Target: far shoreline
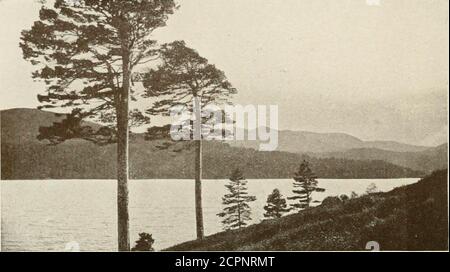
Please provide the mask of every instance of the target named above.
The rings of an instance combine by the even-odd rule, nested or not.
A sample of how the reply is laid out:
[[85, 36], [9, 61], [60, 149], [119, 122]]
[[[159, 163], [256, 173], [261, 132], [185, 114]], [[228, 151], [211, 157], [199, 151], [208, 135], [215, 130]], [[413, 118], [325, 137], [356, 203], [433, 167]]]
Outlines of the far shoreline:
[[[0, 182], [7, 181], [99, 181], [103, 182], [108, 181], [112, 181], [114, 182], [118, 180], [114, 179], [0, 179]], [[420, 179], [424, 177], [396, 177], [394, 178], [316, 178], [319, 180], [344, 180], [348, 181], [355, 180], [389, 180], [412, 179]], [[129, 181], [188, 181], [194, 181], [194, 178], [188, 179], [185, 178], [181, 179], [176, 179], [153, 178], [149, 179], [129, 179]], [[247, 178], [246, 181], [259, 181], [282, 180], [293, 180], [293, 178], [265, 178], [261, 179], [255, 178]], [[202, 179], [202, 181], [228, 181], [227, 177], [222, 179]]]

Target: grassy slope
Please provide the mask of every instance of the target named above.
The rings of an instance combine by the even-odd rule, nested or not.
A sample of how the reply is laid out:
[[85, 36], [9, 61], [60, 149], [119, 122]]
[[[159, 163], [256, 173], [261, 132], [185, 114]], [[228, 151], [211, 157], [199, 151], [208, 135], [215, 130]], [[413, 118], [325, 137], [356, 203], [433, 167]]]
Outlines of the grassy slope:
[[307, 250], [364, 250], [367, 241], [376, 241], [380, 244], [381, 250], [448, 250], [448, 245], [447, 170], [441, 170], [434, 173], [415, 184], [395, 189], [387, 193], [380, 193], [368, 195], [342, 202], [324, 204], [297, 214], [287, 216], [277, 220], [267, 220], [243, 229], [219, 233], [208, 237], [204, 240], [188, 242], [166, 249], [172, 251], [222, 250], [226, 251], [267, 250], [273, 251], [290, 250], [300, 251]]

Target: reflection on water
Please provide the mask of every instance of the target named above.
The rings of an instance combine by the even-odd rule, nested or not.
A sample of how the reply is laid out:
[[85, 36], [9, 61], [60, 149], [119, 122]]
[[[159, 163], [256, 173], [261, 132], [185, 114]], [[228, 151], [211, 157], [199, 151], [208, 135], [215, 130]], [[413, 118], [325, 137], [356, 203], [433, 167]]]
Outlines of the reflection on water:
[[[44, 181], [1, 181], [1, 217], [2, 251], [64, 251], [68, 243], [77, 244], [82, 251], [115, 251], [117, 246], [116, 221], [116, 182], [107, 180], [48, 180]], [[189, 180], [140, 180], [129, 182], [130, 233], [132, 245], [140, 232], [152, 233], [155, 240], [155, 249], [161, 249], [195, 238], [194, 182]], [[417, 182], [418, 179], [355, 180], [319, 179], [319, 186], [327, 190], [322, 193], [313, 193], [313, 199], [320, 201], [331, 195], [349, 194], [353, 191], [361, 195], [371, 183], [375, 183], [380, 191], [387, 191], [400, 186]], [[224, 180], [204, 180], [203, 186], [204, 223], [206, 236], [221, 231], [220, 219], [215, 215], [221, 211], [221, 197], [225, 193]], [[249, 193], [257, 197], [257, 201], [251, 203], [253, 223], [259, 222], [263, 217], [263, 210], [267, 197], [274, 188], [278, 188], [285, 197], [290, 196], [292, 188], [292, 179], [277, 180], [248, 180]]]

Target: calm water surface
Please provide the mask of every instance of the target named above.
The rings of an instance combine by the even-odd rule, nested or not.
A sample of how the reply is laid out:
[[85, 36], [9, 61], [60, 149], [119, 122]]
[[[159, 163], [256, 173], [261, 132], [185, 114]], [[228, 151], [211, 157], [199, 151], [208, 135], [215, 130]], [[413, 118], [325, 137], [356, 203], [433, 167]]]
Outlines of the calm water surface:
[[[63, 251], [69, 242], [76, 241], [82, 251], [115, 251], [117, 246], [116, 223], [116, 182], [109, 180], [46, 180], [42, 181], [0, 181], [1, 199], [1, 251]], [[129, 189], [130, 233], [132, 246], [140, 232], [152, 233], [155, 240], [155, 249], [161, 249], [195, 238], [194, 182], [190, 180], [139, 180], [130, 182]], [[415, 183], [419, 179], [371, 179], [361, 180], [319, 179], [319, 186], [327, 190], [322, 193], [313, 193], [313, 199], [320, 201], [326, 197], [344, 194], [349, 195], [353, 191], [361, 195], [371, 183], [375, 183], [379, 191], [387, 191], [399, 186]], [[226, 191], [224, 185], [227, 180], [203, 180], [204, 223], [206, 236], [222, 230], [221, 219], [215, 215], [222, 210], [221, 197]], [[251, 204], [253, 224], [261, 221], [267, 196], [273, 189], [278, 188], [284, 196], [291, 196], [292, 179], [276, 180], [248, 180], [249, 193], [256, 196], [258, 200]]]

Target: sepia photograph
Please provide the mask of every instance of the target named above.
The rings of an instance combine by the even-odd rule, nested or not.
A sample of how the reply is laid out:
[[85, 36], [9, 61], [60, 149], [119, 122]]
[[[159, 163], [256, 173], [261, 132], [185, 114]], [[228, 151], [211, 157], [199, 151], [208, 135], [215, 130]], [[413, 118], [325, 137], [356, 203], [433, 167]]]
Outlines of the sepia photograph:
[[[153, 252], [159, 254], [179, 252], [337, 252], [400, 252], [419, 251], [448, 252], [449, 8], [449, 0], [0, 0], [0, 151], [0, 236], [1, 252]], [[264, 257], [192, 258], [182, 255], [170, 264], [174, 269], [232, 267], [273, 267], [277, 257], [270, 255]]]

